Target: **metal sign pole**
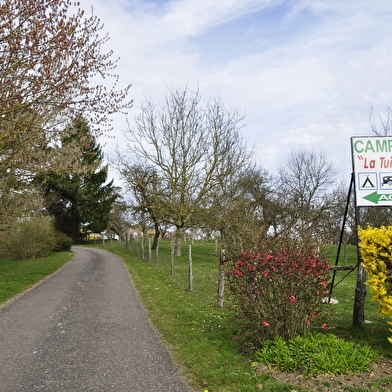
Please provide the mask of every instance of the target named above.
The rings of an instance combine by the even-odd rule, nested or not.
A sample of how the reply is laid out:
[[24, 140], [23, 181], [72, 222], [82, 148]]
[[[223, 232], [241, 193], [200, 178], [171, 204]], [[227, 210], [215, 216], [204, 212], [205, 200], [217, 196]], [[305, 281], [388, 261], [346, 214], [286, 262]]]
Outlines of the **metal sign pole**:
[[357, 254], [357, 278], [355, 294], [353, 314], [353, 327], [360, 328], [362, 324], [365, 320], [365, 307], [366, 285], [366, 273], [362, 263], [362, 259], [361, 254], [359, 250], [358, 226], [360, 226], [360, 217], [359, 213], [360, 207], [355, 205], [355, 210], [356, 232]]
[[329, 301], [330, 303], [335, 282], [336, 275], [338, 268], [339, 258], [340, 256], [341, 246], [343, 242], [345, 227], [347, 219], [350, 202], [354, 180], [354, 173], [352, 173], [351, 176], [349, 188], [347, 196], [345, 211], [342, 224], [341, 232], [338, 245], [337, 253], [335, 261], [335, 266], [330, 268], [334, 269], [333, 270], [333, 276], [330, 289], [329, 297]]

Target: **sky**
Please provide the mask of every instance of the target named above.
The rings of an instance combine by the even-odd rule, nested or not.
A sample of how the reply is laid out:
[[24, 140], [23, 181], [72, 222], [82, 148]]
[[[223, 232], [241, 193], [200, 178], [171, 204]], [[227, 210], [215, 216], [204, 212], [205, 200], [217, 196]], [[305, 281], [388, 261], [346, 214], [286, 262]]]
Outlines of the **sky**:
[[104, 31], [110, 35], [109, 46], [120, 59], [116, 72], [120, 77], [120, 87], [131, 83], [130, 96], [135, 103], [128, 116], [118, 115], [114, 117], [112, 137], [103, 139], [105, 154], [112, 156], [116, 144], [125, 151], [124, 133], [140, 107], [148, 98], [159, 104], [168, 90], [179, 86], [198, 87], [204, 98], [219, 98], [229, 106], [247, 114], [241, 133], [250, 148], [254, 148], [256, 163], [275, 174], [285, 162], [292, 151], [309, 150], [325, 153], [327, 159], [333, 164], [341, 178], [349, 184], [352, 169], [350, 136], [371, 135], [370, 120], [371, 109], [380, 128], [379, 118], [385, 118], [392, 101], [392, 3], [388, 0], [97, 0], [82, 0], [80, 5], [88, 11], [91, 6], [104, 25]]

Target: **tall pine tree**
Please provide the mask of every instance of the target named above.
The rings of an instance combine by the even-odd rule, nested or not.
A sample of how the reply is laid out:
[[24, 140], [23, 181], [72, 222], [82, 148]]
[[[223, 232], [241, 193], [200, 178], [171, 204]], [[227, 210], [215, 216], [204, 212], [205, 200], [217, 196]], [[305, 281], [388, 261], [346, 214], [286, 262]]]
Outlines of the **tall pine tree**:
[[108, 217], [113, 204], [118, 196], [117, 190], [112, 181], [106, 184], [108, 173], [108, 166], [103, 164], [103, 153], [94, 136], [90, 131], [87, 121], [83, 117], [77, 116], [69, 128], [66, 136], [61, 139], [61, 146], [72, 145], [74, 153], [73, 159], [74, 163], [70, 172], [61, 174], [55, 173], [38, 176], [37, 181], [43, 189], [47, 212], [55, 218], [56, 229], [66, 234], [76, 242], [80, 242], [88, 232], [98, 233], [106, 229], [108, 222]]

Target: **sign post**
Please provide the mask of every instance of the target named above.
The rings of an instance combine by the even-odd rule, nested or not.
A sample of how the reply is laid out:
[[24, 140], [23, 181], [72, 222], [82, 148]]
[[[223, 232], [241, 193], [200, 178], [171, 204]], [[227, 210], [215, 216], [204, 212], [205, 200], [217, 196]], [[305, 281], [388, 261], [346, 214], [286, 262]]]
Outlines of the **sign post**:
[[[355, 190], [355, 208], [356, 222], [357, 228], [360, 224], [359, 207], [385, 207], [392, 206], [392, 137], [352, 137], [351, 140], [353, 171]], [[358, 250], [358, 270], [353, 317], [353, 325], [359, 327], [364, 321], [364, 306], [366, 291], [366, 275], [362, 263], [360, 252]]]

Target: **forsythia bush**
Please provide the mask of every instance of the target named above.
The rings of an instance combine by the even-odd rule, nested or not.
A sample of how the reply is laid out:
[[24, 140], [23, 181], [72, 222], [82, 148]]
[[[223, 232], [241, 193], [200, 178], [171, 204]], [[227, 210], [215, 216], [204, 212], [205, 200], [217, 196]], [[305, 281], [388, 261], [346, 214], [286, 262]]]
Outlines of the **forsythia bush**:
[[[363, 265], [368, 276], [367, 283], [370, 287], [370, 291], [374, 294], [371, 301], [377, 301], [380, 305], [379, 312], [385, 315], [392, 316], [392, 226], [375, 228], [369, 226], [365, 229], [359, 228], [358, 232], [360, 240], [359, 245], [362, 257]], [[392, 338], [387, 339], [392, 343]], [[388, 323], [392, 326], [392, 321]]]
[[272, 252], [254, 254], [247, 252], [243, 253], [241, 258], [233, 265], [231, 269], [226, 271], [238, 317], [244, 321], [247, 333], [261, 342], [279, 337], [286, 339], [292, 339], [298, 334], [308, 330], [312, 319], [319, 314], [322, 297], [328, 293], [327, 284], [329, 265], [326, 261], [319, 257], [315, 256], [310, 248], [304, 253], [302, 249], [290, 248], [292, 249], [282, 248]]

